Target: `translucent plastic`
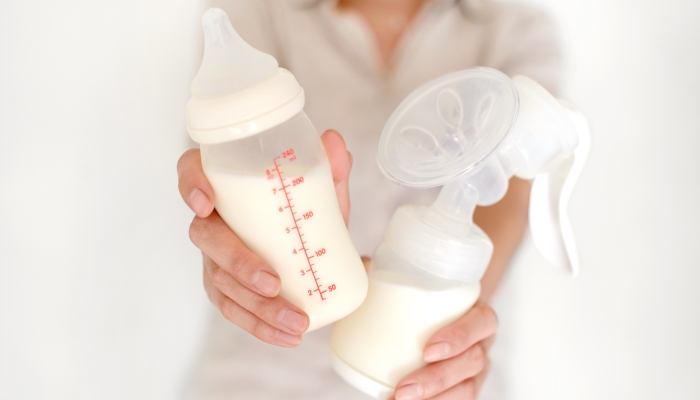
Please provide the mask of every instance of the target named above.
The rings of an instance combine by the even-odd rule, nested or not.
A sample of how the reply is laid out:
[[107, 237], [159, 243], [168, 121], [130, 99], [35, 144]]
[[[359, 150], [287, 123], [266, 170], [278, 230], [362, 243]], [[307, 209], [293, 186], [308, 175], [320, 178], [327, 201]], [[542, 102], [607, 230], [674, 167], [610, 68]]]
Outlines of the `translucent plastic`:
[[192, 96], [188, 103], [186, 112], [188, 133], [197, 143], [204, 144], [221, 143], [239, 139], [265, 131], [285, 122], [303, 110], [305, 100], [303, 90], [290, 72], [278, 67], [277, 61], [271, 56], [255, 49], [246, 43], [236, 32], [231, 25], [226, 14], [222, 10], [214, 8], [207, 11], [202, 20], [205, 39], [205, 47], [204, 56], [199, 70], [191, 86]]
[[191, 85], [192, 95], [199, 97], [211, 97], [231, 93], [253, 85], [270, 77], [278, 70], [278, 64], [274, 57], [257, 50], [244, 41], [233, 28], [225, 12], [217, 8], [212, 8], [205, 13], [202, 20], [205, 39], [205, 47], [203, 60], [199, 70]]
[[[476, 205], [489, 206], [500, 200], [507, 193], [509, 179], [514, 175], [528, 179], [555, 167], [572, 154], [578, 143], [579, 134], [572, 120], [574, 112], [563, 106], [538, 84], [526, 77], [517, 77], [512, 80], [498, 71], [485, 68], [474, 68], [446, 75], [422, 86], [408, 96], [397, 108], [387, 122], [380, 138], [377, 157], [380, 167], [387, 177], [402, 185], [419, 188], [444, 185], [437, 201], [417, 218], [404, 218], [402, 240], [410, 243], [405, 253], [419, 265], [426, 265], [429, 272], [449, 278], [470, 282], [480, 279], [488, 263], [488, 258], [473, 256], [487, 251], [486, 245], [481, 252], [460, 244], [467, 236], [478, 237], [478, 231], [458, 232], [472, 226], [472, 215]], [[439, 237], [431, 229], [453, 237], [439, 239], [450, 251], [444, 250], [439, 256], [434, 252], [435, 244], [423, 237]]]
[[380, 167], [387, 177], [404, 186], [423, 188], [439, 186], [476, 167], [494, 152], [511, 130], [518, 112], [519, 106], [517, 90], [508, 77], [496, 70], [484, 68], [474, 68], [445, 75], [420, 87], [413, 92], [397, 107], [384, 127], [379, 143], [377, 157]]
[[330, 170], [322, 145], [312, 125], [302, 111], [290, 120], [272, 129], [239, 140], [210, 145], [201, 145], [202, 162], [205, 173], [215, 192], [217, 210], [223, 219], [250, 249], [268, 262], [280, 275], [282, 284], [281, 295], [304, 310], [310, 317], [310, 331], [331, 323], [347, 315], [359, 306], [366, 296], [368, 281], [362, 262], [350, 238], [340, 211]]

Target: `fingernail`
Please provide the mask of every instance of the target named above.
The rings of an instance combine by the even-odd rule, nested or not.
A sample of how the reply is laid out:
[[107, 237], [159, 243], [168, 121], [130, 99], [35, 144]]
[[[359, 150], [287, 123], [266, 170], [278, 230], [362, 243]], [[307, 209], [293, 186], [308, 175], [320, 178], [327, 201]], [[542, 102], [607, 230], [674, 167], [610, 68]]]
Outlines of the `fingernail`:
[[427, 347], [424, 353], [424, 360], [427, 362], [434, 362], [442, 360], [448, 358], [451, 353], [451, 345], [446, 342], [440, 342], [431, 345]]
[[252, 278], [252, 283], [262, 294], [266, 296], [273, 297], [277, 295], [279, 291], [279, 282], [277, 278], [270, 274], [266, 272], [262, 271], [257, 271]]
[[280, 342], [291, 345], [297, 345], [301, 343], [301, 337], [299, 336], [292, 335], [280, 330], [277, 330], [276, 337]]
[[414, 383], [416, 384], [411, 384], [398, 388], [395, 396], [396, 400], [416, 400], [421, 399], [424, 394], [423, 386], [419, 383]]
[[205, 194], [199, 189], [195, 188], [191, 192], [189, 196], [189, 204], [192, 209], [197, 215], [202, 216], [208, 210], [209, 204], [209, 200]]
[[306, 318], [300, 314], [289, 309], [285, 309], [280, 312], [278, 320], [283, 325], [289, 329], [295, 332], [303, 332], [306, 328], [307, 323]]

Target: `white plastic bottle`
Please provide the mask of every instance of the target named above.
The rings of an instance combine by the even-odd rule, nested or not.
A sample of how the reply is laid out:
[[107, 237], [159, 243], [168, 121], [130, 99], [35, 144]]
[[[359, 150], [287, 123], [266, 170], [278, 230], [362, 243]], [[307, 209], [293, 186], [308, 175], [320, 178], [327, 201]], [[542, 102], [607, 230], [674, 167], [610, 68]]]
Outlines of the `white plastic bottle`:
[[268, 262], [280, 274], [282, 296], [305, 311], [310, 317], [310, 331], [331, 323], [347, 315], [358, 307], [366, 296], [368, 281], [362, 262], [350, 239], [340, 211], [326, 154], [313, 126], [303, 111], [304, 93], [291, 73], [279, 67], [274, 58], [251, 47], [237, 35], [224, 12], [218, 9], [211, 9], [204, 14], [205, 50], [202, 66], [192, 84], [192, 98], [187, 107], [188, 130], [192, 138], [200, 144], [203, 170], [215, 192], [217, 213], [249, 248]]
[[371, 394], [382, 393], [389, 395], [401, 378], [424, 365], [422, 354], [426, 341], [439, 329], [455, 321], [469, 310], [480, 295], [480, 282], [467, 283], [444, 279], [425, 272], [394, 252], [389, 245], [384, 244], [375, 253], [369, 276], [369, 291], [365, 302], [354, 312], [334, 325], [331, 340], [331, 346], [335, 367], [343, 377], [352, 379], [353, 371], [359, 371], [381, 385], [374, 385], [370, 382], [361, 383], [363, 387], [369, 383]]
[[[387, 177], [404, 186], [423, 188], [444, 185], [436, 201], [430, 206], [405, 205], [394, 213], [383, 242], [376, 251], [369, 274], [370, 286], [366, 301], [353, 313], [334, 325], [330, 343], [334, 368], [346, 381], [375, 398], [385, 399], [392, 395], [396, 384], [406, 375], [424, 365], [423, 352], [427, 340], [441, 328], [455, 321], [473, 306], [480, 294], [480, 280], [488, 265], [494, 248], [491, 241], [472, 219], [475, 207], [492, 205], [504, 197], [511, 176], [530, 179], [544, 172], [565, 168], [563, 176], [572, 169], [571, 158], [580, 138], [587, 136], [587, 124], [579, 113], [560, 103], [535, 82], [525, 77], [510, 78], [495, 70], [480, 67], [446, 75], [418, 88], [399, 105], [386, 124], [380, 138], [377, 156], [380, 167]], [[568, 246], [569, 265], [575, 265], [573, 246]], [[566, 204], [559, 204], [558, 216], [565, 214]], [[555, 232], [547, 231], [541, 236], [556, 238]], [[574, 164], [583, 162], [585, 156], [574, 159]]]

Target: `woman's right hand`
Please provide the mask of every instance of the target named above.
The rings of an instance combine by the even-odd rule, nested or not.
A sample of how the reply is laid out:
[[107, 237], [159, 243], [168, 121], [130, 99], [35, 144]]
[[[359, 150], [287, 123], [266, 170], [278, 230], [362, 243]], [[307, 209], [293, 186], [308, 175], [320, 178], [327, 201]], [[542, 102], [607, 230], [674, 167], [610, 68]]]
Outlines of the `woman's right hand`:
[[[209, 299], [225, 318], [267, 343], [285, 347], [294, 347], [301, 343], [301, 336], [309, 326], [309, 319], [305, 312], [278, 295], [281, 284], [279, 276], [260, 256], [252, 252], [224, 222], [214, 208], [214, 193], [202, 170], [200, 151], [195, 148], [184, 153], [178, 162], [179, 191], [184, 201], [196, 214], [190, 226], [190, 239], [203, 253], [203, 267], [204, 286]], [[346, 222], [349, 214], [348, 178], [353, 160], [340, 134], [334, 131], [327, 131], [321, 137], [328, 156], [342, 214]]]

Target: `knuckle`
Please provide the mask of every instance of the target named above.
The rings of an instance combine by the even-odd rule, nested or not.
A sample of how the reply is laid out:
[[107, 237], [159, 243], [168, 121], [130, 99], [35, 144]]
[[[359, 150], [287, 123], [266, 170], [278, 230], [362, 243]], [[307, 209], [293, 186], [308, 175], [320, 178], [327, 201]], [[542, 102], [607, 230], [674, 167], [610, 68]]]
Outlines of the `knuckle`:
[[204, 280], [204, 287], [206, 295], [210, 303], [218, 308], [218, 304], [217, 303], [215, 295], [214, 297], [214, 292], [209, 286], [206, 277], [202, 280]]
[[484, 304], [480, 308], [480, 310], [484, 318], [489, 321], [490, 326], [495, 330], [498, 327], [499, 323], [497, 315], [493, 309], [489, 306]]
[[227, 300], [223, 295], [219, 304], [219, 309], [222, 315], [228, 320], [238, 325], [237, 319], [238, 315], [237, 306], [233, 301]]
[[430, 370], [430, 374], [428, 375], [428, 379], [430, 383], [430, 386], [434, 388], [433, 392], [437, 393], [445, 389], [446, 385], [445, 384], [448, 371], [444, 364], [445, 363], [436, 363]]
[[206, 240], [208, 234], [207, 232], [208, 230], [206, 220], [195, 216], [190, 225], [189, 232], [189, 237], [191, 242], [197, 246]]
[[216, 305], [215, 298], [214, 299], [215, 290], [210, 286], [212, 286], [211, 281], [209, 275], [206, 270], [205, 270], [203, 274], [202, 283], [207, 297], [212, 304]]
[[451, 332], [454, 337], [459, 340], [463, 340], [468, 337], [470, 332], [470, 328], [468, 324], [463, 323], [459, 323], [459, 324], [454, 325], [452, 332]]
[[488, 357], [487, 357], [484, 363], [484, 365], [482, 371], [483, 374], [486, 375], [488, 374], [491, 368], [491, 363]]
[[255, 258], [253, 253], [246, 248], [242, 246], [234, 246], [231, 250], [228, 262], [231, 272], [235, 274], [239, 274], [245, 267], [255, 262]]
[[217, 301], [213, 293], [205, 286], [205, 291], [207, 295], [207, 297], [211, 304], [218, 308], [219, 308], [217, 302]]
[[249, 309], [252, 314], [264, 322], [270, 323], [271, 325], [275, 325], [281, 312], [284, 307], [279, 304], [275, 299], [271, 299], [256, 295], [250, 301], [250, 307]]
[[178, 160], [176, 167], [177, 170], [179, 175], [182, 175], [183, 171], [183, 170], [188, 164], [190, 160], [198, 154], [199, 150], [197, 149], [189, 149], [182, 154]]
[[221, 267], [214, 266], [211, 272], [211, 282], [215, 287], [220, 288], [226, 286], [229, 281], [227, 274]]
[[473, 350], [471, 352], [470, 356], [472, 362], [479, 371], [480, 371], [485, 367], [487, 359], [485, 351], [481, 345], [473, 346]]
[[465, 381], [462, 385], [463, 398], [467, 400], [476, 400], [477, 398], [477, 390], [476, 385], [473, 379], [468, 379], [470, 380]]
[[252, 325], [251, 329], [251, 333], [256, 337], [261, 340], [268, 342], [272, 340], [268, 327], [264, 322], [257, 318], [255, 318]]

